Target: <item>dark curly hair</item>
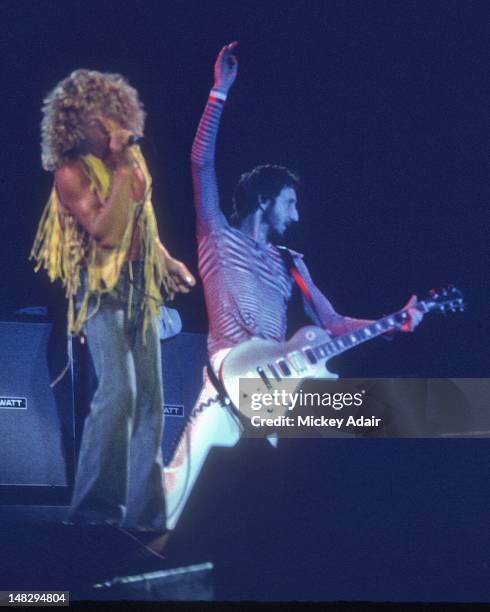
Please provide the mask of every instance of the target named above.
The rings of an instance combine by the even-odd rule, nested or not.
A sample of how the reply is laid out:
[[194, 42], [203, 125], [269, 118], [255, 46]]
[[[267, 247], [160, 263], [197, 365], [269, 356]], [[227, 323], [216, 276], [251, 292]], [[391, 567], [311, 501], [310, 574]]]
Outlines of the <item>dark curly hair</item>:
[[44, 100], [41, 132], [42, 165], [46, 170], [55, 171], [71, 157], [84, 138], [80, 122], [92, 112], [101, 112], [108, 117], [119, 122], [123, 128], [130, 130], [139, 136], [143, 135], [145, 113], [136, 90], [128, 84], [124, 77], [118, 74], [102, 73], [94, 70], [78, 69], [57, 84]]
[[233, 209], [230, 220], [235, 226], [240, 225], [245, 218], [259, 207], [258, 197], [261, 196], [266, 199], [272, 199], [276, 198], [284, 187], [290, 187], [298, 190], [300, 184], [300, 180], [299, 176], [283, 166], [267, 164], [258, 166], [249, 172], [242, 174], [234, 191], [233, 198]]

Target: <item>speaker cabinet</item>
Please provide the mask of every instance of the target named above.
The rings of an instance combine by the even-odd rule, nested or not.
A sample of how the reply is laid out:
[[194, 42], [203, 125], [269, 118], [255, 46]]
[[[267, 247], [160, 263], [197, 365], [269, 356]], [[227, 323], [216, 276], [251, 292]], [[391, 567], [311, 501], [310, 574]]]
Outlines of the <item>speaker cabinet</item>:
[[[68, 349], [65, 329], [55, 329], [51, 323], [0, 322], [0, 504], [64, 504], [69, 502], [74, 476], [77, 455], [83, 430], [83, 423], [96, 382], [87, 346], [73, 340], [73, 364], [68, 363]], [[165, 463], [169, 462], [201, 388], [203, 368], [206, 362], [206, 336], [202, 334], [183, 333], [162, 342], [162, 366], [164, 386], [164, 406], [165, 422], [162, 449]], [[68, 364], [66, 373], [54, 387], [50, 386]]]
[[206, 365], [207, 355], [206, 334], [181, 333], [176, 336], [161, 343], [163, 380], [164, 410], [165, 417], [162, 447], [164, 463], [169, 464], [179, 439], [200, 392], [203, 378], [203, 369]]
[[74, 466], [74, 400], [71, 368], [53, 389], [49, 383], [60, 374], [67, 362], [66, 333], [56, 333], [51, 323], [24, 323], [0, 322], [0, 494], [4, 500], [12, 495], [19, 501], [18, 496], [25, 488], [34, 489], [46, 493], [51, 501], [54, 489], [66, 489], [72, 485]]

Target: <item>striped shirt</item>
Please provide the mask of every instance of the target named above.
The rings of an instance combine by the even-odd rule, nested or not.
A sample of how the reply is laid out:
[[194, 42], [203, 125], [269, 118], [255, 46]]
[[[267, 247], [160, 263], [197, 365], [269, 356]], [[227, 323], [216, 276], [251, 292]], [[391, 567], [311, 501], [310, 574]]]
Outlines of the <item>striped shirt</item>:
[[[287, 303], [291, 295], [293, 282], [277, 247], [271, 244], [263, 245], [247, 234], [230, 226], [220, 209], [218, 189], [214, 164], [216, 139], [223, 107], [223, 101], [210, 97], [203, 113], [192, 148], [192, 170], [197, 227], [199, 270], [203, 283], [209, 323], [208, 348], [210, 356], [223, 348], [230, 348], [254, 336], [284, 342], [287, 328]], [[292, 251], [295, 262], [307, 285], [323, 324], [327, 329], [343, 323], [344, 317], [336, 313], [331, 304], [315, 286], [300, 254]]]
[[253, 336], [279, 341], [285, 340], [287, 302], [291, 295], [292, 282], [277, 248], [270, 244], [264, 247], [239, 230], [225, 225], [201, 236], [198, 244], [199, 264], [199, 272], [203, 282], [209, 321], [208, 350], [212, 354], [223, 348], [229, 348]]

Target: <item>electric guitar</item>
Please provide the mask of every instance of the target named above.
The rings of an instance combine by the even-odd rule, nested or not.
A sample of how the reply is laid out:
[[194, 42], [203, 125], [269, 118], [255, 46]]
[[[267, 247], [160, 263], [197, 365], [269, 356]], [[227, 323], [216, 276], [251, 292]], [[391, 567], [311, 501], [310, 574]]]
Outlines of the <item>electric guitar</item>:
[[[306, 378], [338, 379], [338, 375], [329, 371], [327, 365], [331, 358], [391, 330], [400, 328], [409, 318], [408, 307], [356, 330], [333, 338], [326, 330], [315, 326], [302, 327], [288, 342], [278, 342], [256, 338], [248, 340], [233, 348], [225, 357], [218, 374], [226, 392], [233, 405], [244, 417], [251, 419], [254, 414], [247, 398], [253, 393], [264, 394], [285, 389], [289, 392], [294, 392]], [[432, 290], [426, 299], [411, 306], [423, 314], [433, 311], [442, 313], [464, 311], [464, 299], [462, 294], [456, 287], [451, 287], [437, 291]], [[267, 417], [273, 418], [287, 413], [287, 406], [270, 406], [267, 410]], [[252, 388], [247, 385], [247, 392], [240, 390], [239, 380], [250, 379]]]

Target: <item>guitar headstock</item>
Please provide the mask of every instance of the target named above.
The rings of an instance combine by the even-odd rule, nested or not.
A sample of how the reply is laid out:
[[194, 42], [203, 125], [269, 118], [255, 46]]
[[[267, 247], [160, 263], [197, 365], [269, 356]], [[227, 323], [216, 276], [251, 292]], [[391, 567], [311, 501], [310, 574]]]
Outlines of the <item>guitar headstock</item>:
[[435, 311], [443, 313], [452, 312], [460, 312], [464, 311], [465, 307], [464, 297], [461, 291], [453, 285], [450, 285], [446, 288], [442, 288], [437, 290], [433, 289], [429, 292], [428, 298], [419, 303], [428, 311]]

